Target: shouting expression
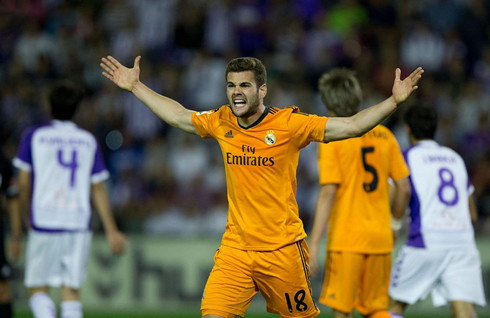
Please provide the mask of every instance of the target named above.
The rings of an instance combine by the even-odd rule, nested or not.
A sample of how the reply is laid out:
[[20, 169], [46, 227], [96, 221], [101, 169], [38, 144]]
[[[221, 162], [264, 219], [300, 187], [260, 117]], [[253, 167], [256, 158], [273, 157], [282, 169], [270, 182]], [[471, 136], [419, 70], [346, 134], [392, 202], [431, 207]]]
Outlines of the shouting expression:
[[234, 115], [240, 118], [248, 118], [258, 114], [259, 116], [263, 111], [263, 102], [266, 92], [266, 86], [265, 84], [258, 88], [252, 71], [245, 71], [243, 72], [230, 72], [227, 76], [227, 95], [230, 105], [230, 107]]

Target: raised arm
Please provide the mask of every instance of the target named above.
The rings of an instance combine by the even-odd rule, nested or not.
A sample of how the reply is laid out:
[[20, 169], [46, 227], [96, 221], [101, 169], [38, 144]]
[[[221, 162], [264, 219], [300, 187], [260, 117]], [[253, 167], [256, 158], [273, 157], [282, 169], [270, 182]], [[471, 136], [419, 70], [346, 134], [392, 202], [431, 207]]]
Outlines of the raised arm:
[[102, 62], [100, 65], [104, 70], [103, 75], [114, 83], [119, 87], [133, 93], [136, 97], [159, 117], [172, 126], [193, 134], [198, 134], [191, 121], [193, 111], [186, 109], [179, 103], [167, 97], [161, 95], [155, 92], [142, 83], [139, 79], [140, 68], [139, 64], [141, 57], [136, 57], [133, 68], [128, 68], [119, 63], [115, 58], [109, 56], [106, 58], [102, 58]]
[[333, 117], [328, 120], [325, 129], [324, 142], [340, 140], [361, 136], [379, 124], [396, 110], [398, 106], [408, 99], [409, 96], [418, 88], [417, 84], [421, 77], [424, 71], [420, 66], [406, 78], [402, 81], [400, 78], [401, 74], [401, 70], [397, 67], [395, 74], [395, 79], [392, 91], [392, 96], [380, 103], [370, 107], [350, 117]]

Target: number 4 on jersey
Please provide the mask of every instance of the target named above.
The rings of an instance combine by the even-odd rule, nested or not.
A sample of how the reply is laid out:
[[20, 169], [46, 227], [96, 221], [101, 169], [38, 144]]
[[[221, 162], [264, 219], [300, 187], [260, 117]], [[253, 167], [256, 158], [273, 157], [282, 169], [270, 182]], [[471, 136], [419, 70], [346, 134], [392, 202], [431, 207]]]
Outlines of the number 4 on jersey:
[[59, 163], [62, 167], [71, 169], [70, 183], [70, 187], [74, 188], [75, 182], [75, 173], [78, 166], [77, 159], [77, 154], [76, 150], [73, 150], [71, 160], [72, 161], [68, 162], [63, 161], [63, 149], [59, 149], [58, 152], [58, 161]]

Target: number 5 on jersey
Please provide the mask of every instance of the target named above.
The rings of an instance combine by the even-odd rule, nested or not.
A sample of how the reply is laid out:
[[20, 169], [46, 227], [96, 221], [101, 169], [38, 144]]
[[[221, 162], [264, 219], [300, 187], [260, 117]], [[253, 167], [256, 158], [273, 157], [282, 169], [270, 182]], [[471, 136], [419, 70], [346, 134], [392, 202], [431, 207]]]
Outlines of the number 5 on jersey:
[[366, 172], [370, 173], [373, 177], [372, 181], [369, 183], [363, 183], [363, 187], [365, 191], [369, 193], [374, 191], [377, 189], [378, 185], [378, 174], [375, 168], [367, 163], [367, 159], [366, 158], [367, 154], [372, 153], [374, 153], [374, 147], [363, 147], [361, 149], [363, 165]]

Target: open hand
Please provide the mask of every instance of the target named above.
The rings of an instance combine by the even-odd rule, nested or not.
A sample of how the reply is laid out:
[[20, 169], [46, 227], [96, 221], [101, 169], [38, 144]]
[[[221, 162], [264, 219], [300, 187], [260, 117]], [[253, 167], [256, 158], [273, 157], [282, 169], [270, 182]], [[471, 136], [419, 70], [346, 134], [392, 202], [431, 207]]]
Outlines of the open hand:
[[395, 74], [395, 79], [392, 91], [393, 96], [397, 105], [402, 103], [407, 100], [410, 95], [418, 88], [417, 84], [421, 77], [424, 71], [421, 67], [419, 67], [414, 71], [406, 78], [402, 81], [400, 78], [401, 74], [401, 70], [397, 67]]
[[317, 261], [316, 258], [310, 258], [309, 266], [310, 272], [310, 274], [312, 277], [316, 277], [319, 273], [319, 266]]
[[317, 276], [319, 272], [318, 257], [318, 246], [314, 244], [311, 244], [310, 246], [309, 265], [310, 275], [313, 277]]
[[113, 82], [119, 87], [126, 90], [131, 92], [136, 84], [139, 82], [139, 76], [140, 70], [139, 63], [142, 56], [137, 56], [135, 59], [133, 68], [128, 68], [119, 63], [115, 58], [111, 56], [107, 56], [107, 58], [102, 58], [102, 63], [99, 65], [105, 70], [102, 74]]
[[117, 255], [121, 255], [125, 250], [126, 237], [120, 232], [116, 230], [106, 234], [106, 236], [113, 253]]

